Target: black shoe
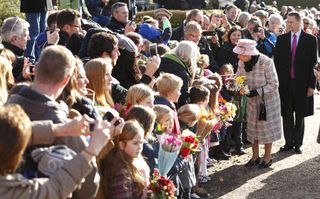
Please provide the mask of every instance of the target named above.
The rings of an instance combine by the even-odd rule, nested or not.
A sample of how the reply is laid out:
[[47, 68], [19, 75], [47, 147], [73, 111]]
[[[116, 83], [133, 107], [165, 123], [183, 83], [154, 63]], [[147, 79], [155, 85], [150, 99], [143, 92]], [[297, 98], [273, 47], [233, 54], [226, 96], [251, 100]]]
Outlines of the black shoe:
[[222, 151], [218, 154], [217, 155], [217, 159], [222, 160], [229, 160], [231, 156], [228, 154]]
[[270, 159], [267, 163], [264, 159], [259, 165], [259, 168], [269, 168], [272, 164], [272, 159]]
[[235, 154], [240, 156], [246, 154], [245, 150], [243, 149], [238, 150], [240, 151], [235, 151]]
[[295, 147], [295, 153], [298, 154], [302, 154], [302, 149], [301, 151], [300, 147]]
[[248, 162], [243, 166], [250, 168], [256, 166], [260, 164], [260, 158], [255, 159], [257, 160], [250, 159], [249, 162]]
[[289, 146], [285, 145], [282, 147], [281, 146], [279, 151], [281, 152], [285, 152], [293, 149], [293, 146]]

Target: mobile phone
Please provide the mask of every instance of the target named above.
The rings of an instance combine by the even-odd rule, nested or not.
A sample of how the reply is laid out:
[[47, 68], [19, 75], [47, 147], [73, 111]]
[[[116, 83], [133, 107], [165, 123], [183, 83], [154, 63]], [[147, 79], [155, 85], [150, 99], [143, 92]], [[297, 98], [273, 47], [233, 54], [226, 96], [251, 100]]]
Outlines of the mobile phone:
[[[102, 119], [105, 120], [109, 121], [110, 122], [113, 120], [114, 116], [109, 110], [108, 112], [106, 112]], [[115, 126], [119, 125], [120, 122], [118, 120], [114, 123], [114, 127]]]
[[204, 31], [202, 32], [202, 36], [215, 36], [217, 34], [216, 31], [212, 30], [214, 31]]
[[157, 48], [157, 44], [150, 44], [150, 52], [151, 58], [153, 56], [157, 56], [158, 54]]
[[89, 123], [89, 130], [90, 132], [94, 131], [95, 125], [95, 123]]

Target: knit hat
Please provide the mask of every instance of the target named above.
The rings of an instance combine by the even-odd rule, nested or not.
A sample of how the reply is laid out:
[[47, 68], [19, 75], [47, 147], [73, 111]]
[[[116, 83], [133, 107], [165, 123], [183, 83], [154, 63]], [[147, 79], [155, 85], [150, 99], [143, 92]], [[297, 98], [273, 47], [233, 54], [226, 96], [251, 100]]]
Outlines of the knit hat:
[[42, 148], [38, 148], [32, 151], [31, 154], [33, 160], [38, 163], [38, 171], [42, 173], [44, 175], [49, 177], [53, 175], [64, 165], [66, 161], [73, 159], [74, 156], [76, 156], [76, 152], [69, 148], [65, 145], [54, 145], [54, 146]]
[[173, 14], [168, 10], [164, 8], [160, 8], [154, 11], [155, 20], [156, 19], [157, 19], [161, 17], [162, 16], [164, 16], [168, 18], [169, 19], [171, 18]]
[[233, 50], [234, 53], [241, 55], [247, 55], [251, 56], [258, 55], [259, 53], [259, 52], [256, 48], [256, 41], [248, 39], [240, 39], [237, 44], [237, 45]]

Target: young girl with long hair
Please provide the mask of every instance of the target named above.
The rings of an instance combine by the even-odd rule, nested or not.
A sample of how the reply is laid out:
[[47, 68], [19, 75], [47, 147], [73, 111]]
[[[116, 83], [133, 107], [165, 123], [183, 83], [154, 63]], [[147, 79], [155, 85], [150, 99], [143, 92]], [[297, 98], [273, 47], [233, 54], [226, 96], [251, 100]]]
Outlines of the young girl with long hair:
[[114, 107], [114, 103], [112, 97], [111, 98], [112, 75], [111, 77], [112, 66], [111, 59], [107, 58], [96, 58], [91, 60], [85, 65], [85, 69], [87, 77], [89, 81], [87, 87], [95, 92], [95, 104], [102, 116], [107, 111], [106, 109]]
[[147, 187], [149, 179], [145, 172], [147, 165], [141, 155], [144, 136], [144, 130], [136, 120], [130, 120], [125, 123], [121, 134], [117, 135], [114, 140], [115, 146], [100, 162], [101, 174], [101, 190], [104, 198], [120, 198], [124, 199], [126, 198], [131, 199], [146, 198]]

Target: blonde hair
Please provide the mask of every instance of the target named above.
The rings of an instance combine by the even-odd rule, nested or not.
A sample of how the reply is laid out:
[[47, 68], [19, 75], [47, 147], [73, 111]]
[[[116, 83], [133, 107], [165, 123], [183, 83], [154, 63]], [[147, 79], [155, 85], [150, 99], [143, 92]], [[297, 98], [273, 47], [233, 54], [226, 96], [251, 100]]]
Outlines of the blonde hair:
[[91, 60], [85, 65], [85, 69], [87, 77], [89, 81], [89, 83], [87, 87], [95, 92], [95, 98], [98, 103], [103, 106], [109, 106], [113, 107], [114, 105], [111, 95], [111, 90], [107, 90], [106, 86], [105, 85], [105, 75], [107, 71], [108, 70], [111, 74], [112, 68], [112, 62], [110, 58], [96, 58]]
[[153, 109], [156, 115], [156, 122], [159, 123], [163, 116], [171, 113], [172, 111], [169, 107], [165, 105], [158, 104], [154, 106]]
[[178, 118], [182, 121], [187, 124], [194, 123], [196, 123], [198, 120], [198, 118], [200, 110], [199, 106], [195, 104], [186, 104], [179, 108], [177, 112], [178, 116]]
[[152, 89], [146, 85], [141, 83], [142, 84], [138, 84], [131, 86], [128, 90], [128, 92], [126, 98], [126, 104], [130, 104], [132, 105], [139, 104], [145, 99], [150, 96], [154, 96], [154, 93]]
[[161, 96], [167, 97], [167, 96], [178, 88], [180, 87], [181, 88], [183, 84], [183, 82], [181, 78], [173, 74], [167, 73], [163, 73], [157, 78], [156, 83], [157, 89]]
[[11, 69], [12, 68], [10, 62], [4, 57], [0, 56], [0, 105], [2, 105], [6, 102], [8, 95], [8, 82], [11, 82], [13, 78], [12, 74]]
[[[101, 188], [105, 199], [106, 198], [110, 198], [110, 188], [111, 190], [110, 184], [113, 180], [113, 174], [119, 169], [119, 165], [123, 165], [127, 169], [131, 179], [135, 183], [136, 183], [139, 195], [142, 195], [144, 187], [146, 183], [144, 178], [141, 175], [139, 171], [133, 163], [133, 159], [127, 155], [124, 151], [120, 149], [120, 142], [126, 143], [131, 140], [140, 133], [143, 134], [143, 129], [139, 123], [135, 120], [130, 120], [125, 122], [124, 126], [121, 133], [114, 138], [115, 142], [115, 147], [106, 156], [102, 158], [100, 165], [102, 178], [101, 183]], [[114, 160], [118, 155], [121, 161], [122, 162], [115, 162]]]

